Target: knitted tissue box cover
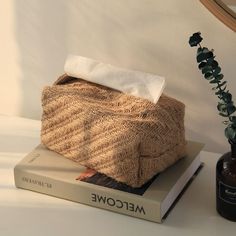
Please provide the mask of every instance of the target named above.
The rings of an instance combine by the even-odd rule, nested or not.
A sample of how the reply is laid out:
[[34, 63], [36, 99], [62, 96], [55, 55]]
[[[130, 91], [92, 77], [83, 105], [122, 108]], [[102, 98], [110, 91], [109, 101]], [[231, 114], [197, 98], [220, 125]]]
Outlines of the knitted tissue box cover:
[[186, 154], [186, 144], [184, 126], [184, 104], [174, 99], [163, 94], [157, 103], [155, 104], [145, 99], [125, 94], [116, 90], [80, 79], [75, 78], [63, 75], [51, 86], [45, 87], [42, 94], [42, 105], [43, 109], [41, 133], [41, 141], [47, 148], [56, 152], [82, 165], [95, 170], [132, 187], [140, 187], [153, 177], [153, 176], [169, 167]]

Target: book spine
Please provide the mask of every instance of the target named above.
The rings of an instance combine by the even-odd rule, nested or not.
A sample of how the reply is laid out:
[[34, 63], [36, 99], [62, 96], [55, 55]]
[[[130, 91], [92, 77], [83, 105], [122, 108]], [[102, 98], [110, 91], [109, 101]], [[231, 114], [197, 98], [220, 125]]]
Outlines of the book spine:
[[131, 193], [129, 197], [121, 191], [116, 191], [116, 194], [108, 188], [100, 187], [92, 184], [90, 185], [80, 182], [77, 184], [49, 178], [45, 176], [40, 176], [24, 169], [18, 165], [14, 169], [14, 173], [15, 183], [16, 187], [34, 191], [41, 193], [72, 201], [77, 202], [96, 207], [127, 215], [134, 217], [143, 219], [155, 222], [161, 223], [160, 212], [160, 204], [156, 202], [145, 199], [141, 196], [137, 196]]

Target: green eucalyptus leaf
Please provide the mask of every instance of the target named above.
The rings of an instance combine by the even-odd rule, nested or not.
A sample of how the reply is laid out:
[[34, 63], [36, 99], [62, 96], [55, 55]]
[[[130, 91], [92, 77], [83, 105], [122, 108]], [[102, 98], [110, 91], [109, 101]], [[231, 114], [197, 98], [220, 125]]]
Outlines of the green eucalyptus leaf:
[[218, 63], [215, 59], [214, 61], [214, 57], [207, 59], [207, 65], [211, 66], [214, 70], [215, 69], [218, 67]]
[[228, 92], [223, 92], [222, 94], [222, 98], [225, 103], [229, 103], [232, 102], [232, 95]]
[[225, 85], [227, 82], [225, 81], [219, 84], [218, 85], [216, 88], [218, 89]]
[[203, 52], [206, 48], [204, 47], [198, 47], [197, 51], [197, 55]]
[[204, 51], [203, 53], [204, 48], [200, 47], [198, 47], [196, 57], [204, 53]]
[[214, 76], [214, 81], [213, 79], [210, 83], [221, 83], [219, 82], [223, 79], [223, 75], [221, 76], [215, 76], [212, 74], [213, 78]]
[[220, 111], [222, 113], [227, 114], [227, 116], [228, 116], [235, 112], [236, 110], [236, 108], [233, 104], [233, 102], [227, 103], [223, 103], [219, 102], [217, 106], [218, 111]]
[[236, 107], [232, 104], [228, 106], [227, 105], [227, 109], [228, 115], [229, 115], [233, 114], [236, 110]]
[[213, 57], [213, 53], [211, 52], [207, 52], [209, 53], [201, 53], [201, 54], [197, 56], [197, 61], [198, 63], [203, 61], [211, 57]]
[[197, 46], [202, 40], [201, 33], [199, 32], [197, 32], [193, 34], [189, 39], [189, 45], [192, 47]]
[[221, 81], [217, 79], [213, 79], [215, 80], [212, 80], [209, 82], [213, 84], [214, 83], [219, 83]]
[[234, 140], [236, 139], [236, 130], [233, 126], [232, 128], [232, 125], [228, 125], [225, 129], [225, 135], [228, 139], [233, 141]]
[[224, 92], [225, 91], [227, 86], [226, 87], [226, 84], [224, 88], [221, 88], [222, 92]]
[[220, 91], [219, 89], [216, 93], [215, 91], [215, 95], [218, 95], [222, 97], [222, 95], [224, 92], [226, 88], [226, 85], [223, 89], [222, 87]]
[[224, 75], [223, 74], [219, 74], [215, 76], [216, 79], [221, 80], [223, 79]]
[[213, 72], [213, 76], [215, 77], [216, 76], [221, 72], [221, 68], [219, 66], [215, 68]]
[[207, 65], [207, 62], [201, 62], [198, 66], [198, 67], [200, 70], [205, 66]]
[[224, 112], [220, 112], [219, 115], [224, 117], [228, 117], [228, 114]]
[[215, 92], [215, 95], [221, 95], [223, 91], [219, 90], [220, 91]]
[[230, 116], [229, 119], [231, 122], [236, 123], [236, 116]]
[[[207, 60], [207, 63], [214, 63], [212, 62], [216, 60], [214, 60], [215, 56], [212, 57]], [[211, 50], [212, 52], [214, 51], [212, 50]]]
[[205, 72], [204, 78], [208, 80], [214, 79], [213, 78], [213, 77], [212, 73], [208, 72], [206, 74]]
[[219, 102], [218, 103], [217, 107], [218, 111], [219, 111], [223, 113], [227, 112], [227, 104]]
[[212, 73], [212, 67], [207, 65], [206, 66], [202, 68], [202, 74], [208, 73]]
[[212, 51], [209, 51], [209, 49], [204, 47], [205, 48], [203, 48], [197, 52], [197, 62], [199, 63], [203, 61], [213, 57], [214, 56]]
[[217, 105], [218, 112], [219, 110], [221, 113], [222, 109], [221, 111], [221, 106]]
[[203, 53], [199, 55], [196, 57], [196, 59], [198, 63], [204, 61], [206, 59]]

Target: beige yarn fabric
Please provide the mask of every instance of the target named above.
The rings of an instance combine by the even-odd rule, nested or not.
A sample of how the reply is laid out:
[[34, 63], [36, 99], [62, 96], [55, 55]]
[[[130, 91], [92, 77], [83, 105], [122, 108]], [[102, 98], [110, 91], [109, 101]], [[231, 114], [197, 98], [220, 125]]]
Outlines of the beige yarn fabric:
[[63, 75], [53, 85], [44, 88], [42, 96], [42, 104], [43, 110], [42, 119], [41, 140], [44, 145], [50, 149], [84, 166], [91, 168], [112, 178], [133, 187], [140, 187], [155, 175], [164, 170], [181, 158], [186, 154], [186, 145], [184, 127], [184, 104], [163, 94], [156, 104], [144, 99], [125, 94], [109, 88], [82, 80]]

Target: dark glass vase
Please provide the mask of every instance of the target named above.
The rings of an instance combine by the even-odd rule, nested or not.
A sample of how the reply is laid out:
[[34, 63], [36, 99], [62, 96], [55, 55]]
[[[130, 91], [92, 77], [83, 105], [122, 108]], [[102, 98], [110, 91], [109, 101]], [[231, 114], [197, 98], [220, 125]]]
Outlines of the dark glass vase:
[[236, 144], [231, 144], [231, 152], [225, 153], [218, 161], [216, 167], [216, 200], [217, 210], [220, 215], [229, 220], [234, 221], [236, 222]]

